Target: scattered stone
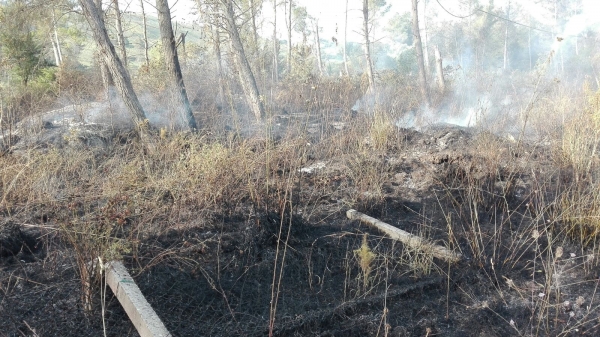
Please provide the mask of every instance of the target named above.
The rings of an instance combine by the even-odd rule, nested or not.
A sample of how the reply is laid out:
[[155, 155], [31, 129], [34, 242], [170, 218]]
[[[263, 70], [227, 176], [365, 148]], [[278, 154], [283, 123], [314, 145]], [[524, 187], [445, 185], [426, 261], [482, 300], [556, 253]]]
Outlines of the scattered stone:
[[299, 169], [299, 172], [311, 174], [316, 170], [324, 169], [326, 166], [325, 162], [317, 162], [309, 166]]

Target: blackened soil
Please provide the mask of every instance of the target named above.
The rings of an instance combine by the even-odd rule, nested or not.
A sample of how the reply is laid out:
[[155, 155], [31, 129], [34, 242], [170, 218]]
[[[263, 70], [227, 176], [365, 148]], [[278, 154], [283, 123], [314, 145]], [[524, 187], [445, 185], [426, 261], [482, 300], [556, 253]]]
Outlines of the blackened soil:
[[[201, 226], [179, 226], [142, 239], [133, 252], [125, 255], [125, 262], [143, 293], [174, 336], [380, 336], [515, 336], [600, 335], [593, 254], [561, 240], [562, 256], [547, 260], [557, 246], [548, 244], [551, 231], [533, 215], [535, 181], [531, 177], [540, 167], [524, 166], [516, 158], [531, 156], [534, 150], [515, 149], [502, 140], [485, 135], [500, 159], [491, 159], [484, 148], [468, 152], [477, 136], [462, 129], [441, 128], [425, 133], [401, 129], [405, 144], [382, 160], [389, 174], [382, 197], [373, 199], [368, 192], [355, 190], [341, 163], [329, 162], [325, 170], [300, 177], [299, 206], [291, 215], [274, 210], [255, 210], [251, 205], [232, 216], [215, 217]], [[49, 224], [30, 231], [27, 226], [10, 223], [0, 233], [0, 336], [115, 336], [137, 336], [137, 332], [108, 288], [104, 310], [98, 292], [92, 311], [84, 311], [76, 255], [58, 236], [58, 232]], [[449, 246], [465, 256], [465, 260], [455, 265], [434, 259], [389, 239], [367, 225], [345, 218], [349, 198], [358, 194], [365, 196], [353, 200], [352, 207], [397, 227]], [[374, 260], [366, 265], [359, 251], [366, 242]], [[543, 167], [543, 152], [535, 154]], [[315, 191], [327, 197], [315, 198]]]

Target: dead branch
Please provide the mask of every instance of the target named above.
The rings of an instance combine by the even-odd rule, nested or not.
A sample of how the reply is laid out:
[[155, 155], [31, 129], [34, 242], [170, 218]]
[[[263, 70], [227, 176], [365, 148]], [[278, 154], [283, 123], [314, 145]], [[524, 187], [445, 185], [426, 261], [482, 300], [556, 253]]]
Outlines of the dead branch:
[[359, 220], [380, 230], [393, 239], [401, 242], [413, 248], [421, 250], [432, 255], [437, 258], [452, 262], [457, 262], [462, 259], [462, 255], [446, 248], [435, 244], [425, 239], [407, 232], [374, 218], [352, 209], [349, 209], [346, 214], [349, 219], [355, 220]]

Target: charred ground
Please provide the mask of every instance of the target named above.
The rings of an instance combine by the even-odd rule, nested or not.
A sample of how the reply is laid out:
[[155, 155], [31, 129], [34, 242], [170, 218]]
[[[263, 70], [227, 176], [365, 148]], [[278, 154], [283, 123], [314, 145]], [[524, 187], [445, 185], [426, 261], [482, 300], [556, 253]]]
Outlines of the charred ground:
[[[421, 336], [594, 335], [598, 333], [597, 252], [584, 236], [593, 234], [589, 226], [574, 227], [563, 206], [588, 176], [576, 176], [574, 167], [560, 166], [551, 144], [510, 141], [484, 130], [442, 125], [419, 131], [369, 123], [370, 116], [343, 120], [343, 129], [327, 128], [317, 137], [240, 138], [205, 136], [174, 136], [160, 141], [158, 152], [142, 154], [136, 142], [118, 142], [100, 150], [88, 147], [41, 150], [38, 158], [19, 152], [5, 155], [33, 175], [37, 164], [54, 165], [57, 191], [39, 185], [46, 178], [31, 176], [12, 191], [5, 191], [0, 280], [2, 298], [0, 326], [3, 335], [75, 336], [104, 334], [98, 283], [94, 290], [92, 311], [84, 310], [85, 297], [82, 291], [82, 262], [98, 257], [123, 259], [152, 306], [175, 336], [262, 336], [272, 334], [276, 336]], [[374, 229], [344, 217], [350, 207], [462, 253], [466, 260], [451, 265], [384, 237]], [[108, 289], [104, 313], [107, 336], [134, 336], [138, 334]]]

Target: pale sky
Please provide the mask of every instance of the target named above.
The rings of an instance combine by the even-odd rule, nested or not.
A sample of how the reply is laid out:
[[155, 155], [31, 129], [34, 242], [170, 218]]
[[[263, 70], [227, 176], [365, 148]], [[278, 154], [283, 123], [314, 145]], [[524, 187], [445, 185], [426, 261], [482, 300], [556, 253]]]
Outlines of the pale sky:
[[[335, 35], [339, 42], [343, 40], [346, 0], [296, 0], [297, 5], [306, 7], [309, 15], [319, 18], [319, 24], [322, 30], [321, 35], [323, 39], [329, 39]], [[600, 23], [600, 0], [583, 0], [584, 14], [570, 21], [564, 33], [575, 35], [588, 25]], [[362, 38], [359, 32], [362, 27], [362, 0], [348, 0], [348, 40], [360, 42]], [[455, 15], [462, 16], [468, 15], [468, 9], [462, 8], [458, 5], [465, 2], [458, 0], [428, 0], [427, 5], [428, 12], [432, 10], [437, 11], [441, 20], [461, 20], [452, 17], [441, 8], [440, 4]], [[169, 0], [174, 20], [191, 23], [198, 18], [194, 15], [196, 0]], [[543, 15], [548, 11], [543, 11], [531, 0], [494, 0], [496, 7], [504, 7], [510, 1], [511, 6], [521, 6], [538, 21], [551, 23], [552, 18]], [[387, 0], [391, 5], [391, 9], [385, 17], [376, 17], [376, 23], [380, 28], [384, 27], [389, 19], [395, 14], [410, 11], [410, 0]], [[270, 36], [272, 31], [272, 4], [271, 0], [265, 0], [261, 19], [263, 24], [263, 36]], [[121, 10], [139, 11], [139, 0], [121, 0]], [[283, 6], [278, 7], [278, 23], [280, 34], [280, 38], [285, 39], [285, 23]], [[155, 13], [153, 0], [144, 0], [147, 12], [151, 14]], [[382, 31], [378, 30], [374, 33], [380, 38], [384, 37]], [[486, 0], [480, 2], [485, 5]], [[336, 26], [338, 31], [336, 36]]]
[[[301, 6], [305, 6], [309, 15], [318, 18], [324, 39], [334, 36], [337, 24], [338, 30], [337, 39], [342, 42], [345, 16], [346, 0], [296, 0], [295, 3]], [[348, 37], [350, 41], [362, 41], [361, 35], [352, 31], [357, 31], [361, 29], [362, 21], [362, 0], [348, 0], [348, 18], [349, 22]], [[175, 19], [183, 22], [190, 23], [197, 19], [197, 16], [191, 14], [196, 8], [196, 1], [192, 0], [179, 0], [177, 1], [169, 0], [169, 4], [172, 8], [172, 15]], [[264, 35], [269, 37], [272, 33], [272, 4], [271, 0], [265, 0], [262, 15]], [[396, 4], [392, 5], [392, 9], [386, 17], [387, 19], [399, 10], [403, 12], [410, 9], [410, 0], [394, 1], [387, 0], [390, 3], [401, 2], [401, 5]], [[121, 0], [121, 10], [140, 12], [139, 0]], [[285, 39], [286, 32], [285, 27], [284, 7], [281, 4], [278, 8], [278, 24], [282, 39]], [[155, 15], [154, 4], [154, 0], [145, 0], [145, 9], [150, 15]]]

